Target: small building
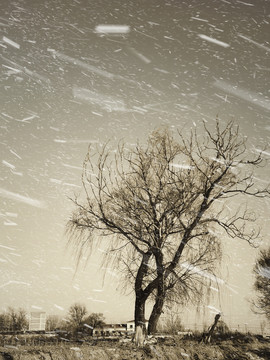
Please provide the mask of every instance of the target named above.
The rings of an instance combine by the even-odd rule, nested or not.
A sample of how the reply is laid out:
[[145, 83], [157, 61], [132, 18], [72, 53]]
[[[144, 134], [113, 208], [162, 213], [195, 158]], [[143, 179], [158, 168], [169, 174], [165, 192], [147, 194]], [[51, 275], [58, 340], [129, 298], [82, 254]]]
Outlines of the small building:
[[[135, 320], [131, 320], [127, 322], [120, 324], [106, 324], [101, 327], [93, 329], [93, 335], [96, 336], [105, 336], [122, 335], [129, 334], [135, 332]], [[148, 325], [148, 321], [145, 321], [146, 328], [147, 330]]]
[[31, 312], [30, 315], [29, 327], [29, 331], [45, 331], [46, 323], [46, 312]]
[[127, 322], [127, 332], [134, 332], [135, 330], [135, 321], [133, 320], [131, 320]]
[[[131, 320], [126, 323], [127, 328], [127, 332], [133, 332], [131, 331], [135, 332], [135, 320]], [[145, 324], [147, 330], [148, 327], [148, 323], [149, 323], [146, 319]]]
[[126, 324], [106, 324], [101, 327], [93, 329], [93, 335], [96, 336], [106, 336], [121, 335], [126, 334], [127, 330]]

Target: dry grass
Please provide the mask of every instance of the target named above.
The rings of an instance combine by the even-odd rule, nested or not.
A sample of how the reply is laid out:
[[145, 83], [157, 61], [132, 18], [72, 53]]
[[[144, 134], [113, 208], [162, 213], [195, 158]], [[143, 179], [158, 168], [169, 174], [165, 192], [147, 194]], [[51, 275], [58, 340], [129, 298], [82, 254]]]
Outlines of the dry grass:
[[164, 360], [203, 360], [212, 359], [219, 360], [223, 359], [227, 360], [251, 360], [270, 359], [270, 343], [260, 340], [253, 336], [242, 336], [244, 335], [225, 340], [219, 339], [213, 339], [213, 343], [209, 344], [198, 343], [197, 339], [187, 340], [181, 339], [177, 337], [166, 339], [159, 339], [156, 344], [150, 343], [141, 348], [136, 348], [132, 342], [127, 342], [123, 343], [112, 341], [99, 341], [80, 345], [77, 343], [66, 343], [39, 345], [6, 345], [0, 347], [0, 360], [101, 360], [111, 360], [115, 359], [122, 360], [139, 360], [143, 359]]

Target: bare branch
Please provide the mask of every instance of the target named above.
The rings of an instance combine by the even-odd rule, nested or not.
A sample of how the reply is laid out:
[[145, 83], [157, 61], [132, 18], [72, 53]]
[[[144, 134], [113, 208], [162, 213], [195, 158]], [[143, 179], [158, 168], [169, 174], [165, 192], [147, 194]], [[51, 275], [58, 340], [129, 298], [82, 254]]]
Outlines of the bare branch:
[[[260, 230], [256, 223], [256, 217], [246, 209], [242, 211], [237, 199], [258, 198], [269, 198], [270, 186], [259, 188], [254, 174], [257, 168], [264, 165], [263, 151], [250, 153], [247, 148], [246, 139], [240, 136], [239, 128], [232, 122], [223, 127], [217, 119], [215, 131], [210, 130], [205, 126], [205, 135], [203, 139], [194, 131], [187, 139], [181, 132], [177, 142], [167, 129], [154, 131], [149, 137], [146, 146], [138, 144], [129, 150], [122, 141], [116, 149], [110, 149], [107, 143], [100, 149], [89, 148], [83, 164], [82, 184], [86, 197], [85, 201], [73, 200], [76, 209], [68, 225], [70, 237], [75, 240], [75, 246], [79, 260], [88, 250], [90, 254], [94, 244], [98, 246], [104, 238], [109, 249], [103, 254], [106, 259], [113, 257], [113, 262], [126, 277], [126, 281], [133, 284], [136, 296], [136, 315], [144, 322], [143, 310], [147, 299], [151, 298], [155, 303], [151, 317], [159, 316], [167, 299], [180, 298], [186, 299], [202, 291], [206, 280], [211, 278], [203, 275], [213, 273], [217, 261], [220, 257], [219, 241], [212, 236], [218, 226], [226, 236], [247, 241], [254, 246], [254, 241], [258, 239]], [[189, 270], [182, 267], [186, 263], [192, 264]], [[226, 208], [229, 204], [231, 207], [229, 216]], [[194, 268], [202, 269], [196, 274]]]

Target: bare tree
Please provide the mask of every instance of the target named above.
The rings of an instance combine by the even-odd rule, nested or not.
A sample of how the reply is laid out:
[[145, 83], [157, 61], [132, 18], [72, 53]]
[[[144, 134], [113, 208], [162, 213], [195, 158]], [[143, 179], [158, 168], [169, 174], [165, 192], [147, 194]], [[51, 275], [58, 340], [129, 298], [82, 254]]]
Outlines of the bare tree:
[[166, 318], [164, 322], [162, 327], [162, 331], [167, 333], [176, 335], [179, 331], [183, 331], [184, 329], [181, 319], [180, 315], [176, 313], [172, 312], [170, 312]]
[[85, 305], [77, 303], [74, 303], [74, 304], [70, 306], [68, 313], [68, 317], [71, 327], [75, 333], [76, 332], [79, 331], [83, 326], [84, 321], [87, 314], [87, 311]]
[[85, 319], [85, 323], [93, 327], [93, 328], [97, 327], [101, 327], [105, 325], [105, 319], [103, 314], [101, 313], [92, 313]]
[[265, 329], [267, 324], [265, 320], [264, 320], [260, 322], [261, 334], [263, 337], [264, 335]]
[[28, 326], [28, 322], [26, 312], [25, 310], [21, 308], [17, 309], [17, 310], [12, 307], [9, 307], [8, 310], [7, 315], [9, 327], [10, 330], [15, 331], [20, 331], [25, 330]]
[[1, 332], [8, 331], [10, 326], [9, 318], [7, 314], [5, 313], [1, 313], [0, 316], [0, 330]]
[[61, 327], [62, 319], [59, 315], [50, 315], [46, 317], [46, 331], [54, 331], [56, 329]]
[[93, 333], [93, 329], [96, 328], [102, 328], [105, 324], [105, 319], [103, 314], [101, 313], [92, 313], [85, 319], [84, 324], [85, 324], [91, 327], [91, 336]]
[[266, 315], [267, 318], [270, 322], [270, 247], [266, 250], [262, 250], [257, 260], [254, 268], [255, 278], [254, 288], [258, 293], [257, 300], [253, 304], [253, 308], [254, 312]]
[[[103, 238], [107, 249], [105, 256], [114, 260], [114, 264], [123, 271], [125, 278], [133, 284], [136, 297], [135, 302], [135, 327], [145, 322], [145, 302], [151, 300], [154, 304], [149, 320], [148, 333], [154, 333], [165, 302], [179, 298], [183, 301], [196, 297], [201, 291], [205, 282], [214, 279], [216, 261], [221, 256], [220, 243], [222, 234], [218, 228], [231, 237], [245, 240], [252, 244], [259, 234], [254, 227], [255, 215], [236, 205], [247, 196], [262, 197], [269, 195], [269, 188], [259, 190], [255, 185], [251, 169], [262, 165], [262, 154], [250, 155], [246, 148], [245, 140], [240, 137], [238, 128], [231, 122], [222, 130], [217, 120], [215, 132], [211, 132], [205, 127], [205, 136], [202, 140], [194, 131], [188, 139], [179, 133], [179, 142], [175, 140], [167, 130], [157, 130], [150, 135], [146, 146], [137, 145], [131, 150], [122, 145], [115, 151], [109, 151], [107, 144], [98, 153], [93, 153], [90, 149], [85, 159], [82, 180], [86, 196], [86, 203], [75, 199], [76, 209], [68, 225], [71, 241], [75, 243], [78, 259], [87, 251], [91, 250], [94, 243], [99, 245]], [[228, 210], [228, 201], [238, 196], [238, 203], [234, 202], [232, 208]]]

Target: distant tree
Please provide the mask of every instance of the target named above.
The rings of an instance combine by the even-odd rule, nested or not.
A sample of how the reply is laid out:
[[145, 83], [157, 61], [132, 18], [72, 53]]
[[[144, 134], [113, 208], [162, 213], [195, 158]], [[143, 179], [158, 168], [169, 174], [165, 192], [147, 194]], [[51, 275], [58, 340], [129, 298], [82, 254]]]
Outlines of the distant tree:
[[87, 309], [86, 309], [85, 305], [78, 303], [74, 303], [74, 304], [70, 306], [68, 313], [68, 319], [71, 327], [74, 332], [78, 331], [83, 328], [82, 327], [86, 317], [87, 313]]
[[46, 319], [46, 331], [53, 331], [53, 330], [61, 328], [62, 324], [62, 318], [60, 316], [56, 315], [48, 315]]
[[[262, 152], [252, 154], [247, 150], [245, 140], [239, 134], [239, 129], [231, 122], [222, 128], [217, 120], [215, 132], [204, 127], [205, 136], [200, 138], [195, 131], [188, 138], [179, 133], [180, 141], [176, 141], [167, 130], [157, 130], [150, 135], [146, 146], [137, 145], [129, 150], [123, 144], [111, 152], [106, 145], [95, 154], [90, 149], [85, 159], [82, 182], [87, 197], [85, 202], [74, 199], [76, 209], [68, 225], [71, 238], [75, 243], [79, 261], [86, 251], [91, 251], [93, 243], [100, 246], [101, 238], [105, 239], [107, 250], [105, 254], [108, 260], [113, 259], [113, 264], [122, 270], [126, 280], [133, 286], [135, 294], [135, 323], [136, 327], [145, 322], [145, 306], [147, 301], [152, 300], [153, 306], [149, 320], [148, 333], [155, 332], [158, 320], [166, 302], [177, 300], [185, 302], [200, 298], [204, 282], [214, 280], [216, 261], [221, 257], [220, 242], [224, 235], [220, 231], [231, 237], [245, 240], [252, 245], [260, 233], [254, 228], [255, 216], [239, 204], [248, 196], [257, 197], [269, 196], [269, 188], [258, 188], [252, 171], [263, 163]], [[228, 208], [228, 198], [238, 199]]]
[[90, 333], [93, 334], [93, 329], [96, 328], [102, 328], [105, 324], [105, 318], [103, 314], [101, 313], [92, 313], [87, 317], [85, 318], [84, 323], [85, 324], [89, 326], [91, 326], [92, 329], [91, 329]]
[[5, 313], [1, 313], [0, 316], [0, 330], [1, 332], [8, 331], [9, 329], [10, 324], [9, 322], [9, 318], [7, 314]]
[[180, 331], [183, 331], [184, 329], [183, 323], [182, 323], [180, 315], [171, 312], [171, 313], [166, 316], [168, 317], [166, 317], [162, 327], [162, 331], [169, 334], [176, 334]]
[[261, 334], [263, 337], [264, 335], [265, 329], [267, 324], [265, 320], [264, 320], [260, 322]]
[[28, 326], [27, 314], [25, 310], [21, 308], [17, 309], [17, 310], [12, 307], [9, 307], [7, 313], [8, 321], [10, 330], [15, 331], [20, 331], [25, 330], [29, 327]]
[[258, 294], [257, 300], [253, 302], [253, 310], [257, 313], [264, 314], [270, 322], [270, 248], [261, 251], [257, 260], [254, 268], [255, 280], [254, 287]]
[[101, 313], [91, 313], [85, 320], [84, 322], [88, 325], [92, 326], [93, 328], [97, 327], [101, 327], [105, 325], [105, 318], [103, 314]]

